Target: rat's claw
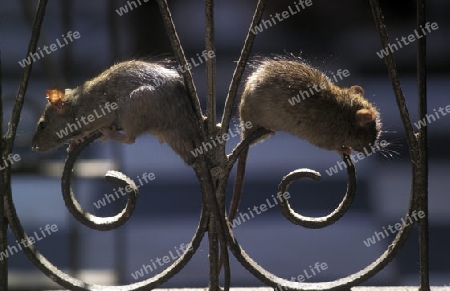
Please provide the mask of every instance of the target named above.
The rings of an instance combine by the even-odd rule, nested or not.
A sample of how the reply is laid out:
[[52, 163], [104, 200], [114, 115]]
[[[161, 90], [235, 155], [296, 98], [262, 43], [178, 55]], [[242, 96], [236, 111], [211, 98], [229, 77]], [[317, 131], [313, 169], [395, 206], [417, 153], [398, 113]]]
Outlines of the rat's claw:
[[66, 153], [70, 153], [79, 143], [79, 141], [78, 143], [76, 139], [70, 143], [66, 151], [68, 152]]
[[350, 147], [345, 146], [343, 145], [338, 151], [339, 154], [343, 157], [345, 155], [350, 155], [353, 149]]
[[79, 135], [78, 137], [77, 135], [69, 145], [66, 151], [69, 153], [70, 152], [79, 144], [83, 142], [86, 138], [86, 135]]

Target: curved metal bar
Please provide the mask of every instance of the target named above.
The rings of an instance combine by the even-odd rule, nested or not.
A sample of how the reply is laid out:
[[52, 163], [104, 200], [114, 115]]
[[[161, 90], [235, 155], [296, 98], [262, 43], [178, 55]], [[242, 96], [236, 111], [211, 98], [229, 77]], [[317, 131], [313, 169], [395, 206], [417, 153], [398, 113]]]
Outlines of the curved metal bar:
[[[143, 281], [124, 286], [103, 286], [94, 284], [90, 284], [74, 278], [60, 270], [50, 262], [31, 244], [23, 250], [30, 260], [47, 276], [55, 282], [60, 285], [71, 290], [120, 290], [124, 291], [145, 290], [156, 288], [179, 272], [189, 261], [198, 248], [206, 231], [208, 223], [208, 217], [205, 213], [205, 209], [202, 208], [199, 224], [190, 244], [193, 248], [188, 248], [183, 254], [166, 269], [153, 277]], [[112, 171], [108, 172], [107, 176], [107, 180], [125, 187], [130, 186], [133, 190], [127, 205], [121, 213], [111, 218], [96, 217], [88, 213], [86, 214], [76, 200], [70, 188], [70, 175], [75, 161], [77, 157], [85, 147], [99, 137], [101, 133], [95, 133], [75, 148], [66, 160], [66, 165], [63, 176], [63, 189], [65, 201], [73, 215], [81, 222], [90, 227], [103, 230], [108, 229], [112, 229], [119, 226], [129, 219], [135, 206], [138, 192], [136, 186], [131, 179], [118, 172]], [[6, 214], [12, 230], [15, 236], [18, 241], [29, 241], [27, 235], [24, 231], [16, 212], [11, 193], [11, 188], [9, 187], [5, 206]]]
[[[404, 226], [399, 232], [392, 243], [388, 247], [382, 255], [369, 265], [360, 271], [343, 278], [334, 281], [315, 283], [302, 283], [289, 281], [279, 277], [269, 272], [255, 262], [241, 247], [233, 236], [231, 229], [228, 230], [229, 242], [230, 249], [239, 262], [251, 273], [260, 280], [270, 286], [275, 287], [281, 286], [289, 288], [289, 290], [341, 290], [355, 286], [367, 280], [376, 274], [388, 264], [396, 255], [401, 247], [407, 239], [414, 224], [409, 224], [411, 225]], [[411, 215], [411, 208], [407, 215]]]
[[[350, 207], [354, 199], [356, 192], [356, 177], [355, 168], [349, 156], [345, 155], [343, 158], [344, 162], [348, 165], [347, 170], [348, 180], [346, 193], [342, 201], [334, 211], [328, 215], [323, 217], [306, 217], [295, 212], [291, 207], [284, 195], [279, 195], [280, 200], [279, 205], [283, 214], [288, 220], [297, 225], [300, 225], [309, 228], [322, 228], [331, 225], [340, 219], [347, 211]], [[311, 179], [316, 181], [320, 180], [321, 176], [318, 172], [308, 169], [298, 169], [284, 176], [278, 187], [279, 193], [285, 193], [292, 182], [305, 178]]]
[[243, 140], [240, 141], [240, 142], [232, 151], [228, 156], [228, 163], [227, 163], [225, 171], [226, 176], [227, 178], [236, 161], [239, 157], [244, 149], [248, 147], [256, 140], [268, 134], [272, 133], [274, 132], [261, 127], [251, 133], [248, 137]]
[[[173, 20], [170, 10], [168, 6], [167, 0], [155, 0], [158, 4], [163, 21], [176, 58], [178, 62], [181, 66], [186, 68], [188, 64], [187, 60], [176, 29]], [[184, 70], [183, 75], [190, 97], [191, 102], [197, 116], [197, 120], [202, 121], [203, 117], [199, 99], [195, 84], [193, 78], [191, 70], [187, 69], [188, 70]]]
[[249, 58], [250, 53], [256, 36], [252, 31], [253, 28], [259, 24], [262, 18], [264, 10], [267, 4], [268, 0], [258, 0], [258, 2], [248, 31], [240, 56], [233, 74], [232, 80], [229, 86], [228, 93], [225, 101], [225, 105], [222, 117], [221, 124], [222, 124], [221, 129], [220, 136], [228, 132], [231, 117], [233, 108], [237, 94], [239, 85]]
[[136, 205], [138, 196], [138, 189], [133, 180], [132, 180], [121, 172], [113, 171], [108, 171], [105, 176], [106, 180], [128, 190], [129, 198], [123, 210], [117, 215], [110, 217], [98, 217], [88, 212], [80, 205], [72, 191], [71, 182], [71, 175], [75, 161], [85, 147], [101, 136], [101, 132], [96, 132], [90, 136], [73, 150], [66, 159], [63, 174], [61, 180], [61, 184], [63, 196], [66, 205], [71, 214], [80, 222], [93, 229], [106, 231], [120, 227], [130, 218], [134, 211]]
[[[367, 280], [376, 274], [388, 264], [395, 257], [402, 246], [408, 238], [414, 223], [407, 225], [403, 225], [402, 229], [397, 234], [393, 242], [388, 247], [382, 255], [369, 265], [360, 271], [343, 278], [338, 279], [334, 281], [315, 283], [305, 283], [293, 282], [276, 276], [263, 268], [256, 262], [244, 251], [235, 238], [229, 225], [227, 225], [227, 235], [230, 249], [238, 261], [251, 273], [257, 278], [268, 285], [276, 288], [280, 286], [286, 287], [290, 290], [339, 290], [346, 289], [359, 284]], [[306, 177], [316, 179], [318, 173], [311, 170], [307, 171], [303, 169], [300, 173], [295, 173], [284, 181], [295, 178]], [[412, 191], [407, 214], [405, 216], [405, 221], [413, 212], [416, 205], [417, 195]], [[345, 208], [349, 206], [343, 206], [345, 200], [338, 207]], [[312, 222], [303, 222], [299, 225], [309, 224]], [[337, 213], [335, 210], [332, 214]]]
[[[25, 67], [21, 76], [20, 83], [17, 93], [10, 121], [8, 124], [8, 129], [5, 135], [5, 145], [4, 152], [7, 154], [12, 153], [12, 150], [17, 132], [18, 127], [20, 119], [20, 115], [23, 107], [24, 100], [28, 85], [29, 79], [34, 62], [32, 62]], [[40, 0], [37, 5], [32, 32], [27, 52], [27, 56], [32, 54], [36, 52], [38, 42], [45, 13], [46, 7], [48, 0]]]
[[[194, 164], [193, 168], [196, 174], [202, 188], [202, 194], [204, 206], [207, 208], [209, 218], [212, 223], [208, 232], [210, 239], [210, 289], [219, 288], [219, 275], [220, 272], [217, 245], [214, 236], [218, 236], [220, 244], [220, 252], [224, 261], [225, 277], [225, 282], [224, 289], [225, 291], [229, 290], [229, 285], [231, 276], [228, 251], [227, 244], [228, 246], [226, 232], [227, 224], [224, 209], [222, 210], [219, 205], [218, 199], [215, 193], [213, 180], [209, 172], [210, 167], [205, 156], [201, 156], [199, 162], [201, 163]], [[213, 226], [215, 222], [217, 227]]]
[[[111, 290], [124, 291], [147, 290], [155, 288], [168, 280], [180, 271], [190, 260], [199, 247], [207, 228], [208, 222], [208, 217], [205, 213], [205, 209], [202, 207], [199, 224], [195, 233], [189, 245], [192, 246], [191, 250], [186, 250], [181, 256], [162, 272], [155, 276], [144, 281], [124, 286], [103, 286], [95, 284], [90, 284], [74, 278], [60, 270], [44, 257], [32, 244], [23, 248], [24, 253], [26, 254], [30, 261], [34, 263], [44, 274], [58, 284], [71, 290]], [[12, 198], [10, 185], [6, 195], [5, 207], [6, 215], [12, 230], [15, 236], [18, 241], [28, 241], [28, 237], [23, 228], [17, 214]]]

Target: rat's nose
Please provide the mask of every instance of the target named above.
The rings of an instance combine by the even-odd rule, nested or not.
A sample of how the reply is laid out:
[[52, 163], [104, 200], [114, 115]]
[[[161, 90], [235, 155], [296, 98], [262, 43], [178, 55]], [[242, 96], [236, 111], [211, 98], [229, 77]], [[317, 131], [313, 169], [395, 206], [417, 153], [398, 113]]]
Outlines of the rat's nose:
[[32, 151], [38, 152], [39, 150], [39, 146], [36, 144], [32, 146]]

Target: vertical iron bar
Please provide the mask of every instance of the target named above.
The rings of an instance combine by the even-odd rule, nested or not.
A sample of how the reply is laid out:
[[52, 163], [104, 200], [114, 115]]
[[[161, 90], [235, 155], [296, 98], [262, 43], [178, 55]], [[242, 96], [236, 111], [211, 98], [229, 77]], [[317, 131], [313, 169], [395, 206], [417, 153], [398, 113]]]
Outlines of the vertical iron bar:
[[208, 229], [209, 249], [210, 276], [209, 289], [211, 291], [220, 291], [219, 274], [219, 247], [217, 230], [216, 225], [217, 220], [211, 208], [209, 214], [209, 225]]
[[[217, 134], [216, 125], [216, 94], [215, 90], [216, 70], [216, 57], [212, 58], [208, 56], [210, 51], [216, 52], [215, 43], [214, 5], [214, 0], [205, 0], [205, 47], [208, 57], [206, 60], [207, 94], [207, 136], [214, 136]], [[218, 236], [217, 231], [226, 231], [220, 228], [220, 220], [223, 217], [214, 217], [213, 212], [210, 212], [211, 216], [210, 225], [210, 230], [208, 233], [211, 245], [214, 245], [214, 248], [210, 248], [210, 276], [212, 281], [219, 283], [220, 270], [218, 253], [211, 253], [218, 249], [217, 240], [218, 242]], [[225, 289], [228, 289], [230, 284], [230, 271], [228, 257], [229, 256], [224, 255], [220, 256], [225, 259]], [[225, 215], [225, 206], [224, 195], [216, 194], [216, 198], [218, 199], [219, 215]], [[220, 250], [222, 254], [228, 251], [228, 247], [225, 241], [221, 241]], [[214, 151], [216, 153], [215, 157], [219, 157], [217, 154], [219, 150], [224, 151], [225, 146], [223, 143], [223, 149], [215, 148]], [[223, 238], [225, 238], [225, 233], [223, 233]], [[216, 288], [220, 288], [218, 284]], [[211, 286], [213, 290], [215, 287]]]
[[[208, 131], [208, 135], [216, 135], [216, 97], [215, 90], [216, 68], [216, 58], [211, 58], [207, 57], [206, 62], [207, 92], [207, 103]], [[206, 20], [205, 37], [205, 47], [208, 53], [206, 54], [209, 56], [209, 51], [216, 51], [215, 44], [215, 37], [214, 14], [214, 0], [205, 0], [205, 16]]]
[[[428, 241], [428, 172], [427, 127], [422, 127], [417, 136], [414, 133], [407, 109], [406, 104], [401, 88], [395, 66], [395, 62], [392, 53], [384, 57], [393, 86], [397, 102], [408, 139], [412, 163], [413, 179], [413, 188], [414, 196], [418, 197], [414, 203], [414, 206], [425, 212], [425, 217], [418, 222], [419, 228], [420, 262], [421, 286], [420, 290], [429, 291], [429, 284]], [[419, 119], [424, 118], [427, 110], [426, 97], [426, 39], [424, 35], [418, 42], [417, 61], [417, 71], [419, 98]], [[388, 38], [385, 26], [383, 22], [383, 16], [378, 0], [370, 0], [372, 10], [380, 35], [380, 37], [383, 48], [388, 47]], [[425, 23], [425, 0], [418, 0], [417, 5], [417, 30]]]
[[227, 133], [229, 129], [229, 123], [231, 118], [234, 102], [236, 98], [239, 85], [249, 58], [250, 52], [252, 48], [254, 40], [257, 36], [252, 32], [252, 28], [259, 24], [262, 18], [263, 13], [267, 3], [267, 0], [259, 0], [256, 7], [251, 24], [249, 28], [245, 42], [243, 47], [231, 81], [225, 103], [224, 113], [223, 114], [221, 124], [221, 130], [220, 135]]
[[[115, 271], [117, 279], [117, 283], [121, 285], [126, 285], [126, 273], [127, 249], [126, 235], [127, 223], [115, 231]], [[108, 33], [111, 50], [111, 59], [113, 63], [119, 59], [120, 49], [120, 45], [118, 21], [118, 17], [114, 10], [115, 8], [119, 6], [116, 0], [107, 1], [106, 8]], [[111, 143], [114, 159], [119, 169], [122, 169], [123, 163], [123, 156], [122, 147], [117, 143]], [[121, 210], [118, 204], [116, 202], [116, 209], [119, 213]]]
[[[186, 67], [187, 63], [187, 60], [180, 42], [168, 5], [167, 0], [156, 0], [158, 4], [164, 24], [177, 60], [182, 67]], [[200, 104], [198, 97], [197, 91], [193, 79], [192, 74], [190, 70], [186, 70], [182, 73], [191, 99], [192, 105], [199, 121], [203, 120], [203, 117]], [[203, 125], [201, 128], [201, 132], [203, 132]]]
[[[217, 201], [216, 192], [216, 188], [212, 179], [210, 172], [211, 167], [205, 155], [201, 155], [198, 163], [193, 166], [201, 187], [203, 200], [205, 206], [208, 213], [209, 220], [208, 233], [209, 238], [210, 270], [210, 282], [209, 291], [220, 291], [219, 280], [219, 275], [218, 256], [219, 252], [218, 245], [218, 239], [222, 242], [222, 246], [226, 248], [227, 244], [225, 229], [226, 228], [225, 215], [221, 215], [220, 209]], [[223, 252], [224, 258], [224, 262], [227, 263], [229, 259], [227, 252]], [[229, 286], [225, 285], [224, 291], [229, 291]]]
[[[48, 55], [40, 60], [42, 67], [49, 78], [54, 84], [63, 84], [64, 78], [66, 73], [60, 68], [63, 64], [55, 59], [54, 55]], [[19, 2], [24, 15], [27, 22], [31, 27], [33, 24], [35, 13], [34, 0], [21, 0]], [[50, 43], [47, 40], [44, 31], [40, 37], [42, 43]]]
[[[71, 274], [75, 277], [77, 277], [77, 275], [80, 270], [80, 260], [81, 258], [79, 244], [80, 246], [80, 237], [78, 225], [77, 221], [71, 221], [69, 224], [69, 249], [70, 253], [69, 258], [69, 266]], [[72, 46], [67, 46], [63, 51], [63, 71], [65, 86], [71, 86], [71, 82], [73, 78], [72, 57], [73, 57]], [[67, 32], [71, 30], [72, 22], [73, 6], [71, 0], [60, 2], [62, 28], [63, 32]]]
[[[413, 161], [418, 161], [419, 150], [418, 145], [410, 119], [409, 113], [400, 83], [393, 54], [391, 53], [384, 57], [384, 58], [392, 84], [400, 114], [407, 138], [410, 151], [410, 155]], [[388, 36], [384, 22], [384, 17], [378, 0], [369, 0], [377, 29], [380, 35], [380, 40], [383, 48], [386, 48], [389, 44]]]
[[[212, 180], [211, 175], [211, 163], [203, 154], [194, 166], [197, 176], [202, 188], [202, 192], [207, 202], [208, 209], [210, 219], [219, 223], [210, 228], [212, 237], [211, 238], [212, 243], [210, 253], [217, 257], [218, 252], [215, 235], [218, 236], [224, 247], [227, 245], [226, 240], [225, 229], [227, 226], [225, 220], [225, 215], [221, 216], [221, 212], [219, 206], [216, 195], [216, 189], [215, 184]], [[164, 23], [176, 57], [181, 66], [185, 66], [187, 61], [182, 47], [166, 0], [157, 0]], [[190, 94], [192, 105], [200, 123], [200, 131], [204, 139], [207, 140], [203, 125], [203, 116], [195, 86], [190, 70], [185, 70], [183, 74], [186, 85]], [[213, 291], [220, 290], [218, 279], [218, 265], [219, 264], [215, 263], [213, 269], [214, 274], [209, 277], [215, 280], [209, 288]], [[228, 259], [228, 252], [223, 252], [226, 261]], [[225, 290], [230, 289], [226, 285]], [[219, 226], [218, 230], [215, 226]]]
[[[6, 216], [4, 204], [5, 199], [4, 196], [6, 193], [4, 185], [5, 181], [7, 180], [5, 176], [5, 172], [2, 172], [0, 179], [1, 186], [0, 199], [0, 251], [7, 250], [7, 234], [8, 222]], [[1, 50], [0, 52], [0, 131], [1, 135], [0, 146], [0, 153], [5, 152], [5, 145], [3, 135], [3, 107], [2, 84], [2, 71]], [[8, 258], [3, 258], [0, 262], [0, 290], [7, 290], [8, 282]]]
[[[430, 290], [429, 283], [429, 249], [428, 240], [429, 236], [428, 211], [428, 141], [427, 126], [422, 126], [419, 131], [418, 141], [420, 150], [419, 163], [421, 172], [420, 175], [419, 200], [417, 204], [421, 211], [425, 212], [425, 217], [419, 220], [418, 224], [419, 228], [420, 266], [421, 285], [420, 290], [425, 291]], [[427, 112], [427, 70], [426, 47], [426, 41], [427, 37], [425, 33], [423, 37], [418, 39], [417, 60], [417, 73], [419, 105], [419, 121], [426, 117], [425, 116]], [[424, 27], [426, 22], [426, 0], [417, 0], [417, 31], [420, 33], [422, 27]]]
[[[0, 129], [2, 133], [0, 153], [2, 155], [7, 155], [11, 153], [13, 146], [24, 101], [24, 97], [27, 89], [29, 77], [32, 69], [33, 63], [29, 65], [25, 66], [20, 80], [18, 92], [17, 92], [13, 109], [11, 119], [8, 125], [8, 129], [5, 135], [3, 135], [3, 109], [1, 104], [0, 110], [1, 114]], [[6, 167], [0, 176], [0, 201], [0, 250], [6, 249], [7, 241], [7, 220], [5, 214], [5, 207], [4, 202], [8, 199], [3, 199], [11, 194], [11, 167]], [[35, 17], [26, 56], [35, 53], [37, 46], [43, 21], [45, 14], [45, 9], [47, 4], [47, 0], [40, 0], [37, 5]], [[5, 258], [0, 264], [0, 290], [7, 290], [8, 280], [8, 268], [7, 261]], [[0, 61], [0, 83], [1, 81], [1, 67], [2, 65]], [[0, 98], [2, 97], [1, 90], [0, 92]]]
[[[5, 135], [6, 151], [8, 154], [12, 152], [12, 149], [17, 131], [18, 124], [20, 119], [20, 116], [24, 101], [24, 97], [27, 89], [28, 83], [29, 78], [32, 70], [33, 62], [29, 65], [25, 66], [23, 73], [20, 80], [18, 92], [17, 92], [14, 105], [10, 122], [8, 124], [8, 129]], [[33, 25], [32, 32], [26, 56], [35, 53], [36, 50], [42, 24], [45, 14], [45, 10], [48, 0], [39, 0], [37, 8]], [[9, 166], [5, 171], [9, 171]]]

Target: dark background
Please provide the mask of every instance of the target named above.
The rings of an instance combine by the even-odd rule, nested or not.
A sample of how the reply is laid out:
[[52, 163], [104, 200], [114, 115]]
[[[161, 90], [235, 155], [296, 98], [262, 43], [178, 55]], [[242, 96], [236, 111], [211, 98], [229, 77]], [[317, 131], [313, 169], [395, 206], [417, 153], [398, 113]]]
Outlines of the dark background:
[[[96, 143], [83, 153], [83, 158], [97, 164], [78, 164], [82, 176], [76, 179], [75, 189], [86, 210], [101, 215], [116, 214], [124, 204], [124, 200], [114, 202], [98, 211], [92, 204], [112, 190], [102, 177], [112, 164], [132, 178], [152, 171], [157, 179], [141, 188], [136, 212], [127, 224], [119, 230], [104, 232], [93, 231], [75, 221], [64, 206], [60, 191], [61, 164], [66, 154], [64, 147], [46, 155], [31, 152], [31, 138], [36, 123], [46, 101], [44, 91], [54, 85], [72, 88], [95, 76], [116, 62], [136, 58], [160, 58], [174, 56], [155, 1], [148, 1], [120, 17], [115, 10], [127, 5], [126, 1], [98, 1], [49, 1], [39, 47], [53, 43], [69, 30], [80, 32], [80, 38], [34, 63], [14, 150], [23, 158], [14, 165], [13, 193], [18, 213], [27, 232], [31, 233], [48, 224], [58, 224], [59, 231], [35, 245], [49, 260], [64, 270], [78, 270], [75, 276], [91, 283], [122, 284], [136, 282], [130, 274], [191, 239], [198, 222], [201, 198], [195, 175], [167, 145], [148, 135], [141, 137], [132, 145], [123, 145], [112, 142]], [[392, 241], [393, 235], [368, 248], [362, 242], [384, 227], [400, 222], [408, 206], [411, 181], [410, 165], [404, 131], [384, 62], [376, 54], [381, 47], [368, 2], [355, 0], [337, 1], [313, 0], [313, 5], [257, 35], [252, 56], [291, 53], [300, 56], [329, 75], [339, 69], [348, 69], [351, 75], [337, 84], [342, 86], [361, 85], [365, 90], [366, 97], [379, 108], [385, 133], [381, 138], [393, 143], [389, 148], [400, 153], [391, 159], [373, 155], [356, 164], [358, 175], [358, 192], [353, 206], [339, 222], [325, 229], [310, 230], [291, 225], [275, 207], [234, 229], [235, 234], [246, 251], [265, 268], [281, 277], [297, 276], [317, 262], [327, 262], [328, 269], [307, 281], [329, 281], [357, 272], [377, 259]], [[340, 160], [338, 154], [319, 149], [284, 132], [251, 148], [247, 166], [247, 176], [241, 210], [261, 204], [273, 195], [282, 176], [297, 168], [311, 168], [323, 174], [320, 182], [300, 181], [290, 187], [291, 203], [298, 213], [311, 216], [327, 215], [338, 205], [345, 191], [346, 179], [344, 171], [330, 177], [324, 172]], [[429, 125], [430, 173], [430, 278], [433, 285], [450, 285], [449, 249], [450, 237], [448, 144], [450, 117], [442, 117]], [[257, 1], [217, 0], [215, 5], [218, 117], [222, 112], [225, 96]], [[31, 32], [31, 13], [37, 1], [3, 1], [0, 11], [0, 43], [3, 71], [3, 99], [6, 104], [4, 116], [8, 120], [22, 69], [18, 62], [25, 57]], [[450, 1], [428, 1], [428, 21], [438, 23], [439, 29], [428, 34], [428, 111], [449, 105], [449, 23]], [[188, 60], [204, 50], [204, 2], [197, 0], [168, 1]], [[370, 285], [418, 285], [418, 237], [415, 229], [394, 262], [366, 283]], [[393, 53], [413, 123], [417, 121], [416, 41]], [[381, 1], [391, 42], [415, 31], [415, 1]], [[50, 281], [35, 268], [21, 252], [9, 258], [11, 289], [51, 288]], [[208, 286], [207, 239], [203, 243], [188, 266], [163, 286], [170, 287]], [[232, 258], [232, 286], [258, 286], [263, 285]], [[192, 69], [202, 106], [205, 99], [205, 65]], [[286, 10], [294, 1], [269, 1], [263, 19]], [[238, 141], [237, 136], [226, 145], [229, 152]], [[230, 193], [234, 177], [232, 173], [229, 183]], [[11, 233], [9, 245], [16, 245]]]

